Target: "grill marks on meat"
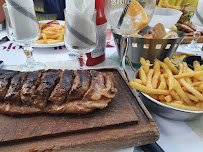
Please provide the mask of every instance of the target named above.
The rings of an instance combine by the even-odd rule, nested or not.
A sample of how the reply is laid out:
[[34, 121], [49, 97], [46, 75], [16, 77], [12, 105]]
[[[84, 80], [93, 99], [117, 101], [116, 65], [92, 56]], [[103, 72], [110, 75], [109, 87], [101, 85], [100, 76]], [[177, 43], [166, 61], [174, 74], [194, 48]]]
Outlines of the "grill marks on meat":
[[19, 73], [17, 74], [13, 77], [11, 81], [10, 86], [5, 97], [5, 101], [8, 103], [13, 104], [17, 104], [17, 105], [21, 104], [20, 95], [20, 91], [23, 84], [23, 83], [27, 77], [29, 73]]
[[90, 86], [88, 90], [85, 94], [83, 100], [99, 100], [102, 96], [103, 90], [105, 87], [104, 82], [104, 78], [101, 72], [92, 71], [90, 72], [91, 74], [91, 82]]
[[9, 89], [9, 87], [11, 80], [14, 76], [15, 74], [16, 76], [17, 72], [10, 72], [8, 73], [7, 73], [0, 75], [0, 101], [3, 101], [8, 89]]
[[51, 94], [48, 100], [57, 105], [59, 105], [66, 101], [67, 99], [67, 95], [71, 88], [73, 83], [74, 76], [74, 72], [70, 70], [64, 70], [60, 75], [60, 80], [59, 82], [54, 89]]
[[114, 85], [112, 79], [105, 73], [103, 74], [104, 78], [105, 89], [103, 91], [103, 96], [107, 97], [108, 98], [114, 98], [115, 94], [117, 93], [117, 89], [113, 87], [115, 86]]
[[84, 95], [88, 89], [90, 84], [90, 73], [86, 70], [79, 70], [75, 71], [75, 77], [72, 88], [69, 93], [68, 97], [68, 101], [78, 100], [82, 100]]
[[27, 105], [33, 105], [34, 101], [33, 97], [34, 95], [34, 93], [36, 89], [39, 85], [41, 76], [43, 72], [44, 71], [36, 71], [29, 73], [28, 76], [25, 81], [23, 85], [22, 86], [20, 95], [21, 99], [22, 102]]
[[43, 113], [52, 113], [56, 114], [63, 113], [69, 113], [82, 114], [90, 112], [93, 110], [98, 108], [101, 109], [105, 108], [111, 100], [115, 95], [117, 91], [113, 84], [112, 79], [110, 76], [104, 73], [92, 70], [91, 71], [83, 70], [71, 71], [73, 70], [57, 70], [53, 70], [41, 71], [36, 71], [29, 73], [9, 73], [0, 75], [0, 85], [2, 85], [2, 80], [6, 80], [7, 84], [0, 88], [0, 90], [4, 90], [4, 94], [2, 94], [2, 103], [0, 103], [0, 113], [9, 114], [20, 114]]
[[39, 85], [39, 86], [35, 92], [33, 97], [34, 99], [34, 105], [35, 105], [40, 108], [44, 108], [46, 106], [47, 102], [47, 100], [49, 97], [56, 84], [58, 83], [59, 79], [59, 77], [61, 70], [49, 70], [45, 72], [42, 75], [41, 81]]

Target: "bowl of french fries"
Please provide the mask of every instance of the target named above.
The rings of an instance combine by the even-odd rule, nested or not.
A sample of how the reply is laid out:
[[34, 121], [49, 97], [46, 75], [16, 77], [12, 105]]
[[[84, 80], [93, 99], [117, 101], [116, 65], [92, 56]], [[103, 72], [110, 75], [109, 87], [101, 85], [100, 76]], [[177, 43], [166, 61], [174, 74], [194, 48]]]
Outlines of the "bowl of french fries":
[[203, 115], [203, 65], [201, 65], [199, 61], [194, 61], [193, 64], [194, 70], [188, 67], [187, 62], [178, 63], [178, 66], [174, 66], [168, 57], [163, 60], [163, 62], [157, 59], [155, 59], [154, 63], [155, 64], [151, 65], [149, 60], [145, 60], [144, 58], [140, 58], [141, 66], [134, 79], [130, 82], [130, 86], [140, 91], [140, 96], [142, 100], [148, 109], [157, 114], [170, 119], [179, 120], [193, 120]]
[[[141, 30], [138, 34], [132, 35], [132, 36], [128, 38], [128, 50], [127, 55], [132, 63], [139, 64], [140, 64], [140, 57], [142, 57], [151, 62], [149, 63], [154, 63], [154, 59], [158, 59], [162, 61], [165, 59], [163, 58], [169, 57], [169, 59], [171, 59], [176, 50], [183, 40], [185, 36], [185, 33], [180, 31], [175, 31], [168, 29], [167, 29], [163, 26], [164, 25], [160, 23], [156, 25], [156, 26], [152, 28], [148, 26]], [[125, 48], [127, 43], [126, 41], [122, 47], [120, 44], [120, 40], [121, 42], [122, 35], [120, 35], [113, 30], [112, 31], [113, 35], [118, 54], [121, 59], [122, 55], [122, 51], [121, 47]]]

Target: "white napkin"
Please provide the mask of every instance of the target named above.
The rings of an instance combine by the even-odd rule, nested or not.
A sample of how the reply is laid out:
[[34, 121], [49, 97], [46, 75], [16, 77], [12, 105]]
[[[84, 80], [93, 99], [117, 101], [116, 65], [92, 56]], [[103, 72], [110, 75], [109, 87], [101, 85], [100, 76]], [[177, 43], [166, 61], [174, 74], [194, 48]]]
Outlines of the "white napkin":
[[[38, 24], [35, 19], [34, 21], [35, 13], [33, 1], [34, 0], [6, 0], [8, 11], [10, 18], [14, 35], [17, 41], [18, 40], [31, 40], [36, 37], [38, 36]], [[17, 6], [19, 7], [14, 7]], [[33, 18], [30, 17], [32, 16]]]
[[66, 14], [65, 12], [66, 27], [65, 38], [64, 38], [66, 46], [70, 46], [71, 47], [75, 46], [81, 49], [83, 48], [86, 49], [91, 48], [91, 45], [96, 44], [96, 29], [93, 20], [93, 18], [97, 16], [94, 16], [84, 15], [86, 14], [94, 12], [95, 8], [95, 0], [66, 0]]
[[66, 0], [66, 10], [69, 14], [70, 12], [74, 13], [82, 13], [93, 12], [95, 8], [95, 0]]

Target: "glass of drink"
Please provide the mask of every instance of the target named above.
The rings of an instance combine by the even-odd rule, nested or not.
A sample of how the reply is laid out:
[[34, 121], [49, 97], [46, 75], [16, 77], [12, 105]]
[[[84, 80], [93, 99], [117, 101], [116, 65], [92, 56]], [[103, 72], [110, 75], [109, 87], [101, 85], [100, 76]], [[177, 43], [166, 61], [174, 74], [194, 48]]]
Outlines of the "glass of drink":
[[67, 12], [66, 10], [64, 11], [65, 17], [65, 26], [66, 24], [64, 39], [65, 45], [68, 50], [79, 54], [78, 59], [79, 57], [80, 67], [82, 69], [84, 69], [86, 65], [86, 59], [87, 61], [86, 53], [92, 52], [96, 47], [97, 45], [97, 40], [96, 21], [96, 17], [97, 11], [95, 10], [94, 12], [78, 13], [80, 12], [75, 13], [71, 12]]
[[[115, 33], [122, 35], [122, 38], [120, 43], [122, 64], [124, 71], [128, 79], [127, 73], [125, 71], [125, 59], [127, 54], [128, 46], [128, 37], [129, 37], [136, 34], [142, 29], [146, 26], [147, 26], [153, 15], [156, 3], [156, 0], [104, 0], [104, 5], [105, 15], [108, 22], [112, 27]], [[124, 50], [123, 48], [123, 44], [124, 46], [125, 41], [127, 41], [127, 45]], [[130, 63], [131, 63], [129, 59], [130, 58], [127, 58]]]
[[32, 71], [41, 69], [45, 69], [46, 67], [44, 64], [37, 62], [34, 61], [32, 52], [33, 50], [30, 44], [37, 40], [39, 37], [41, 32], [39, 23], [38, 22], [36, 18], [34, 7], [34, 5], [25, 6], [21, 6], [16, 3], [15, 3], [11, 5], [4, 4], [3, 7], [5, 13], [6, 21], [6, 26], [7, 36], [10, 40], [18, 43], [19, 44], [24, 46], [24, 52], [27, 58], [26, 63], [22, 65], [21, 64], [18, 68], [19, 71]]
[[191, 23], [195, 26], [196, 30], [194, 33], [193, 38], [191, 42], [191, 43], [186, 46], [184, 46], [184, 50], [185, 49], [192, 52], [197, 53], [201, 51], [201, 48], [196, 45], [198, 40], [201, 35], [200, 31], [203, 29], [203, 8], [202, 10], [203, 6], [203, 0], [199, 0], [197, 6], [195, 13], [192, 17], [190, 21], [191, 21]]

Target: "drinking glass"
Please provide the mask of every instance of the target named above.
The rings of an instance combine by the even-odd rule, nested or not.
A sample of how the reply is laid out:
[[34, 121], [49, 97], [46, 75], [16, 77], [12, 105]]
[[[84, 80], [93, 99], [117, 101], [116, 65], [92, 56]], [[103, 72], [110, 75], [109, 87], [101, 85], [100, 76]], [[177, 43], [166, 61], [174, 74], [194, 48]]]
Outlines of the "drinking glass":
[[18, 71], [32, 71], [36, 70], [45, 69], [46, 67], [43, 63], [35, 62], [33, 58], [33, 48], [31, 47], [31, 43], [32, 43], [38, 39], [41, 33], [40, 25], [39, 24], [36, 18], [34, 7], [34, 5], [26, 6], [22, 6], [16, 5], [18, 6], [9, 6], [6, 4], [4, 4], [3, 7], [5, 13], [6, 21], [6, 25], [7, 37], [12, 41], [16, 42], [21, 45], [23, 46], [24, 52], [27, 58], [25, 64], [21, 65], [18, 67]]
[[[120, 47], [122, 53], [121, 54], [121, 59], [123, 68], [126, 75], [129, 81], [125, 68], [125, 59], [127, 54], [128, 46], [129, 40], [128, 42], [128, 37], [129, 37], [136, 34], [142, 29], [146, 26], [147, 26], [153, 15], [155, 9], [156, 1], [157, 0], [104, 0], [104, 5], [105, 15], [109, 24], [111, 25], [115, 33], [122, 35], [122, 37]], [[124, 50], [123, 48], [123, 44], [124, 46], [125, 41], [127, 41], [127, 45]], [[128, 62], [129, 61], [130, 65], [132, 65], [128, 57], [127, 58]]]
[[195, 26], [196, 30], [194, 33], [193, 38], [190, 44], [189, 44], [185, 46], [182, 47], [187, 50], [198, 54], [199, 51], [200, 53], [201, 49], [201, 48], [196, 45], [198, 40], [201, 35], [200, 31], [202, 30], [203, 26], [203, 0], [199, 0], [197, 6], [195, 13], [192, 17], [190, 21], [191, 21], [191, 23]]
[[86, 53], [92, 52], [96, 47], [97, 45], [97, 40], [96, 21], [96, 17], [97, 11], [91, 12], [82, 13], [76, 12], [78, 13], [71, 12], [67, 12], [66, 10], [64, 11], [65, 17], [65, 26], [66, 24], [64, 40], [65, 44], [66, 47], [69, 51], [74, 52], [79, 54], [78, 58], [80, 63], [80, 69], [85, 69], [86, 65], [86, 59], [87, 61]]

